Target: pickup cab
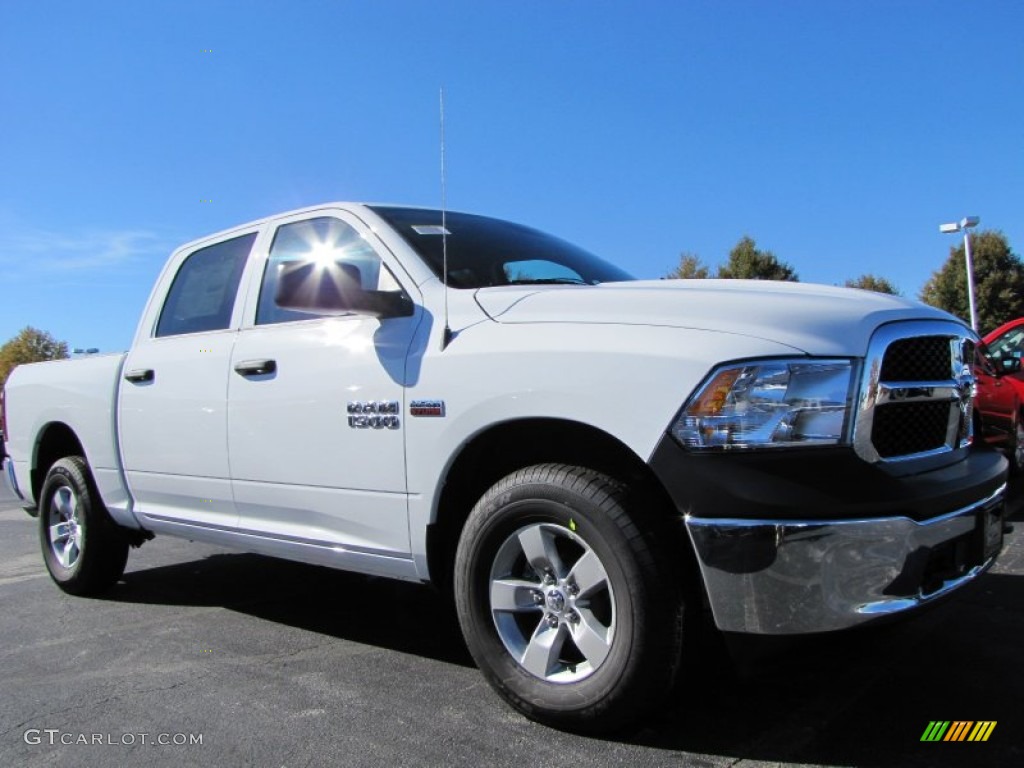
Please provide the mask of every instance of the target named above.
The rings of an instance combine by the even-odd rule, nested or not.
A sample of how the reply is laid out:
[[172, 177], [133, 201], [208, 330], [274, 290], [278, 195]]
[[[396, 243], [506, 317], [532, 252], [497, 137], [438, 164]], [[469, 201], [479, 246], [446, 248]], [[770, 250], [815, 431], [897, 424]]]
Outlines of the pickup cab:
[[59, 588], [77, 595], [108, 589], [121, 578], [129, 549], [156, 535], [176, 536], [324, 566], [436, 585], [452, 594], [468, 647], [494, 690], [527, 716], [561, 728], [600, 732], [638, 720], [676, 685], [693, 619], [707, 609], [720, 630], [789, 635], [836, 630], [911, 611], [955, 590], [991, 567], [1002, 546], [1006, 459], [973, 443], [972, 392], [976, 334], [949, 314], [901, 298], [826, 286], [735, 280], [641, 281], [577, 247], [528, 227], [481, 216], [385, 205], [331, 204], [267, 218], [182, 246], [158, 277], [128, 352], [18, 367], [5, 386], [7, 480], [38, 517], [42, 557]]

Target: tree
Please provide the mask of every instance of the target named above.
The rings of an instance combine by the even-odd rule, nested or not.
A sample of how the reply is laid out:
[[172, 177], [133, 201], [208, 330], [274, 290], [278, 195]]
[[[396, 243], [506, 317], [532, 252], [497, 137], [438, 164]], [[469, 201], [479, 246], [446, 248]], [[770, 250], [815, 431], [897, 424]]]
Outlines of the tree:
[[884, 294], [901, 295], [899, 290], [887, 279], [871, 274], [865, 274], [853, 279], [848, 279], [844, 282], [845, 287], [854, 288], [882, 293]]
[[779, 261], [772, 252], [757, 249], [755, 241], [748, 236], [744, 236], [731, 251], [726, 264], [718, 267], [718, 278], [793, 281], [799, 281], [798, 275], [789, 264]]
[[66, 342], [55, 340], [49, 333], [27, 326], [0, 348], [0, 388], [5, 383], [11, 372], [17, 365], [48, 360], [63, 359], [68, 357], [68, 347]]
[[679, 265], [666, 275], [666, 279], [705, 279], [709, 277], [709, 268], [703, 264], [699, 256], [685, 252], [680, 255]]
[[[1012, 252], [1005, 236], [1000, 231], [984, 230], [970, 236], [974, 276], [976, 308], [980, 332], [987, 332], [1009, 320], [1024, 315], [1024, 263], [1019, 256]], [[949, 256], [941, 268], [935, 271], [920, 293], [920, 300], [966, 320], [970, 319], [963, 241], [951, 248]]]

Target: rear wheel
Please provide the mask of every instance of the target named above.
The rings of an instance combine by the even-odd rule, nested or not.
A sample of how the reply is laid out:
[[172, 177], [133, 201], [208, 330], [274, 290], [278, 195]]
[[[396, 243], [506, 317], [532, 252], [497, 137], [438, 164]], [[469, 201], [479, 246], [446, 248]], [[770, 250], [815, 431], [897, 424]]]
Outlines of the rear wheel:
[[78, 595], [96, 594], [112, 586], [122, 575], [126, 564], [129, 542], [126, 533], [111, 520], [96, 491], [85, 460], [81, 457], [67, 457], [57, 461], [49, 470], [40, 493], [40, 540], [45, 564], [52, 578], [63, 591]]
[[670, 563], [664, 537], [657, 536], [658, 523], [649, 510], [630, 509], [626, 490], [608, 477], [583, 468], [547, 464], [522, 469], [499, 482], [484, 495], [472, 511], [461, 536], [456, 559], [455, 591], [460, 622], [470, 651], [491, 685], [503, 698], [530, 718], [558, 727], [579, 731], [607, 731], [640, 718], [671, 690], [681, 655], [683, 603], [679, 577]]

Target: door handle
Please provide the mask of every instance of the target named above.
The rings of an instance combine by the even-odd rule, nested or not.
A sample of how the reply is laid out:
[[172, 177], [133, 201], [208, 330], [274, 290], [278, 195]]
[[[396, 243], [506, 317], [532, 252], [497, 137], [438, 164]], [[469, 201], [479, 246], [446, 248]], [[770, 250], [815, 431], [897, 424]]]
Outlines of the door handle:
[[155, 377], [155, 371], [152, 369], [135, 369], [125, 372], [124, 379], [130, 382], [137, 383], [152, 382]]
[[234, 370], [242, 376], [255, 376], [275, 373], [277, 368], [276, 361], [271, 359], [264, 359], [262, 360], [254, 360], [242, 361], [234, 365]]

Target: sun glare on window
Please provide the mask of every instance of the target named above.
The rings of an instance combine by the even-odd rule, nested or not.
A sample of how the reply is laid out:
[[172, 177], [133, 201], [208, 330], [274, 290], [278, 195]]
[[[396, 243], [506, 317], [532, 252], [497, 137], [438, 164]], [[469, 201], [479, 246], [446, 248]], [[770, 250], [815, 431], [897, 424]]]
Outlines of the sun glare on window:
[[320, 270], [324, 270], [330, 267], [334, 266], [339, 256], [339, 250], [332, 244], [319, 242], [312, 245], [308, 254], [308, 258], [315, 263]]

